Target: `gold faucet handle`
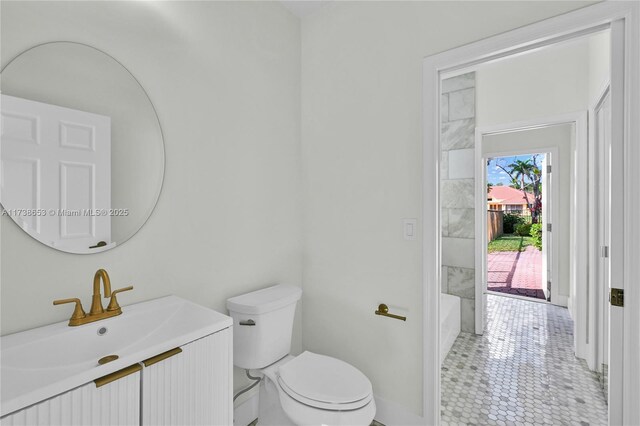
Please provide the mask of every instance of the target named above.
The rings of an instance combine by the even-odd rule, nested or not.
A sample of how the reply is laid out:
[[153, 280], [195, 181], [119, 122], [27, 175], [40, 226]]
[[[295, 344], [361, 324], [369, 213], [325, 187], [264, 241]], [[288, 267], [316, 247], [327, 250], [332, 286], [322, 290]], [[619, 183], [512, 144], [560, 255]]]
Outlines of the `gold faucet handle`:
[[82, 307], [81, 302], [79, 298], [71, 298], [67, 299], [53, 300], [53, 305], [57, 305], [71, 303], [75, 303], [75, 308], [70, 320], [75, 320], [85, 318], [86, 314]]
[[133, 286], [129, 286], [127, 287], [115, 290], [111, 292], [111, 298], [108, 306], [106, 310], [108, 312], [116, 311], [121, 310], [121, 308], [118, 303], [116, 296], [119, 293], [131, 290], [133, 289]]

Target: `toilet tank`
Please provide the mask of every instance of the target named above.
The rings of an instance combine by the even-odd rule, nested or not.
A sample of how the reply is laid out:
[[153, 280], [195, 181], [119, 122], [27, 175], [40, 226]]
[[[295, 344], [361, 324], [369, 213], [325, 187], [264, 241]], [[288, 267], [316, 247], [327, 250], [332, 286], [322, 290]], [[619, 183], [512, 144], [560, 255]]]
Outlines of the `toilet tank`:
[[234, 365], [244, 369], [258, 369], [268, 366], [290, 353], [293, 323], [296, 305], [303, 291], [298, 287], [286, 285], [276, 285], [271, 287], [227, 299], [227, 307], [233, 320], [233, 349]]

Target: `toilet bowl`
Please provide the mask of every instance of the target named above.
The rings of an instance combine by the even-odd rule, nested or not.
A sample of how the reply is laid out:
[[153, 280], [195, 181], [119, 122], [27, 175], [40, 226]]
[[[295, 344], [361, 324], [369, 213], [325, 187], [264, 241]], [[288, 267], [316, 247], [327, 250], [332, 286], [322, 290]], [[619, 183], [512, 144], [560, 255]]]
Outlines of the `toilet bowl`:
[[265, 377], [260, 390], [260, 399], [265, 398], [265, 406], [269, 406], [272, 412], [261, 411], [258, 424], [281, 425], [283, 419], [274, 412], [273, 399], [278, 400], [283, 413], [287, 416], [291, 425], [369, 425], [373, 419], [376, 411], [371, 384], [365, 375], [354, 367], [340, 360], [307, 351], [296, 357], [290, 355], [259, 372]]
[[297, 356], [289, 355], [295, 306], [301, 295], [301, 291], [298, 287], [278, 285], [229, 299], [227, 305], [234, 322], [234, 364], [239, 367], [260, 372], [263, 378], [259, 395], [259, 425], [340, 425], [368, 426], [375, 416], [376, 408], [371, 384], [368, 378], [355, 367], [341, 360], [307, 351]]

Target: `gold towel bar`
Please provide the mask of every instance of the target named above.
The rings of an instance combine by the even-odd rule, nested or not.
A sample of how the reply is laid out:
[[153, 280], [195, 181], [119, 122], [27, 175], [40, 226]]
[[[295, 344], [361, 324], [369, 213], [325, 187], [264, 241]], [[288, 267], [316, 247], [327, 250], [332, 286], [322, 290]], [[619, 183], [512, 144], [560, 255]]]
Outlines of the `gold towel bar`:
[[380, 304], [377, 309], [374, 313], [377, 315], [379, 315], [388, 317], [404, 321], [406, 321], [406, 316], [402, 316], [388, 313], [389, 309], [387, 305], [385, 304]]

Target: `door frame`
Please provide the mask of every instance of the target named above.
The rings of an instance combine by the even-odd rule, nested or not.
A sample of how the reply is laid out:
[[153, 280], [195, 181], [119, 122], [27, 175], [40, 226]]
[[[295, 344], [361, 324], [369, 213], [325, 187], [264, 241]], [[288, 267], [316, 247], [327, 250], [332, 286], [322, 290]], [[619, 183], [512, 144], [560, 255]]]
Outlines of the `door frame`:
[[596, 116], [599, 109], [610, 95], [610, 83], [608, 80], [601, 88], [597, 97], [593, 99], [589, 109], [589, 155], [590, 169], [596, 171], [589, 174], [590, 187], [595, 189], [589, 196], [594, 201], [589, 204], [589, 271], [589, 282], [590, 292], [596, 296], [590, 299], [590, 312], [595, 312], [590, 321], [590, 326], [594, 332], [590, 335], [593, 339], [592, 355], [594, 362], [594, 370], [599, 371], [600, 364], [604, 361], [605, 355], [600, 353], [600, 348], [605, 334], [599, 321], [603, 311], [602, 307], [608, 295], [604, 287], [600, 287], [599, 281], [601, 264], [600, 216], [599, 204], [600, 200], [599, 188], [600, 150], [596, 144], [597, 136]]
[[[577, 357], [585, 359], [591, 369], [595, 369], [595, 360], [593, 356], [590, 320], [594, 315], [588, 308], [590, 289], [587, 283], [589, 263], [587, 245], [588, 216], [576, 214], [588, 210], [588, 140], [588, 111], [576, 112], [529, 120], [475, 128], [475, 164], [480, 165], [487, 156], [504, 156], [526, 154], [533, 152], [549, 152], [557, 159], [558, 153], [556, 147], [544, 147], [532, 149], [515, 149], [482, 155], [482, 139], [485, 135], [505, 133], [568, 124], [575, 124], [575, 149], [574, 153], [576, 166], [575, 173], [570, 183], [573, 199], [570, 205], [571, 231], [569, 244], [576, 258], [570, 268], [570, 297], [559, 295], [557, 284], [559, 280], [558, 270], [554, 266], [552, 276], [552, 305], [568, 306], [574, 320], [574, 351]], [[481, 273], [476, 275], [475, 312], [476, 334], [482, 334], [484, 281], [486, 277], [486, 233], [480, 232], [480, 237], [475, 240], [475, 252], [484, 254], [475, 258], [475, 269]], [[485, 176], [484, 168], [476, 167], [475, 174], [476, 190], [475, 229], [483, 229], [486, 225], [486, 206], [477, 195], [482, 194]], [[559, 183], [557, 178], [552, 180], [552, 205], [559, 206]], [[552, 265], [558, 265], [559, 243], [558, 238], [552, 238]], [[558, 223], [558, 209], [552, 211], [551, 223]]]
[[[476, 334], [484, 334], [484, 296], [487, 292], [488, 271], [487, 266], [487, 249], [488, 241], [486, 229], [487, 219], [486, 197], [482, 196], [486, 194], [486, 161], [490, 158], [542, 153], [546, 154], [550, 153], [552, 158], [558, 158], [558, 151], [556, 147], [544, 147], [532, 149], [513, 149], [501, 151], [493, 151], [482, 155], [482, 140], [484, 136], [528, 130], [548, 126], [538, 126], [525, 128], [504, 126], [492, 129], [486, 128], [476, 128], [475, 154], [476, 158], [475, 177], [476, 188], [475, 193], [475, 229], [479, 231], [476, 235], [475, 244], [475, 269], [481, 273], [475, 273], [475, 326]], [[558, 305], [559, 296], [557, 287], [558, 279], [558, 272], [557, 268], [559, 251], [558, 246], [559, 242], [555, 237], [552, 241], [552, 258], [551, 295], [552, 303]], [[551, 204], [557, 206], [559, 199], [559, 189], [557, 179], [553, 179], [551, 191], [552, 199]], [[552, 209], [551, 223], [558, 223], [558, 217], [559, 213], [557, 209]], [[541, 302], [541, 300], [523, 297], [523, 299]], [[543, 255], [548, 254], [543, 245]], [[563, 299], [564, 304], [559, 304], [566, 307], [566, 299]]]
[[610, 423], [615, 424], [640, 424], [640, 405], [636, 402], [640, 394], [640, 374], [634, 362], [640, 357], [640, 283], [637, 279], [640, 274], [640, 223], [637, 219], [640, 201], [633, 186], [623, 182], [640, 182], [640, 146], [637, 142], [640, 138], [640, 83], [636, 78], [640, 73], [640, 2], [603, 2], [431, 56], [423, 58], [423, 224], [423, 341], [423, 417], [427, 424], [440, 424], [439, 302], [441, 266], [440, 200], [440, 87], [442, 75], [471, 68], [480, 64], [611, 28], [611, 67], [613, 170], [612, 183], [623, 189], [613, 194], [612, 209], [617, 215], [612, 220], [616, 225], [612, 232], [612, 259], [619, 268], [619, 274], [611, 278], [614, 285], [625, 290], [625, 306], [616, 315], [623, 325], [621, 334], [624, 340], [622, 369], [625, 373], [610, 391], [610, 397], [615, 406], [610, 405]]

